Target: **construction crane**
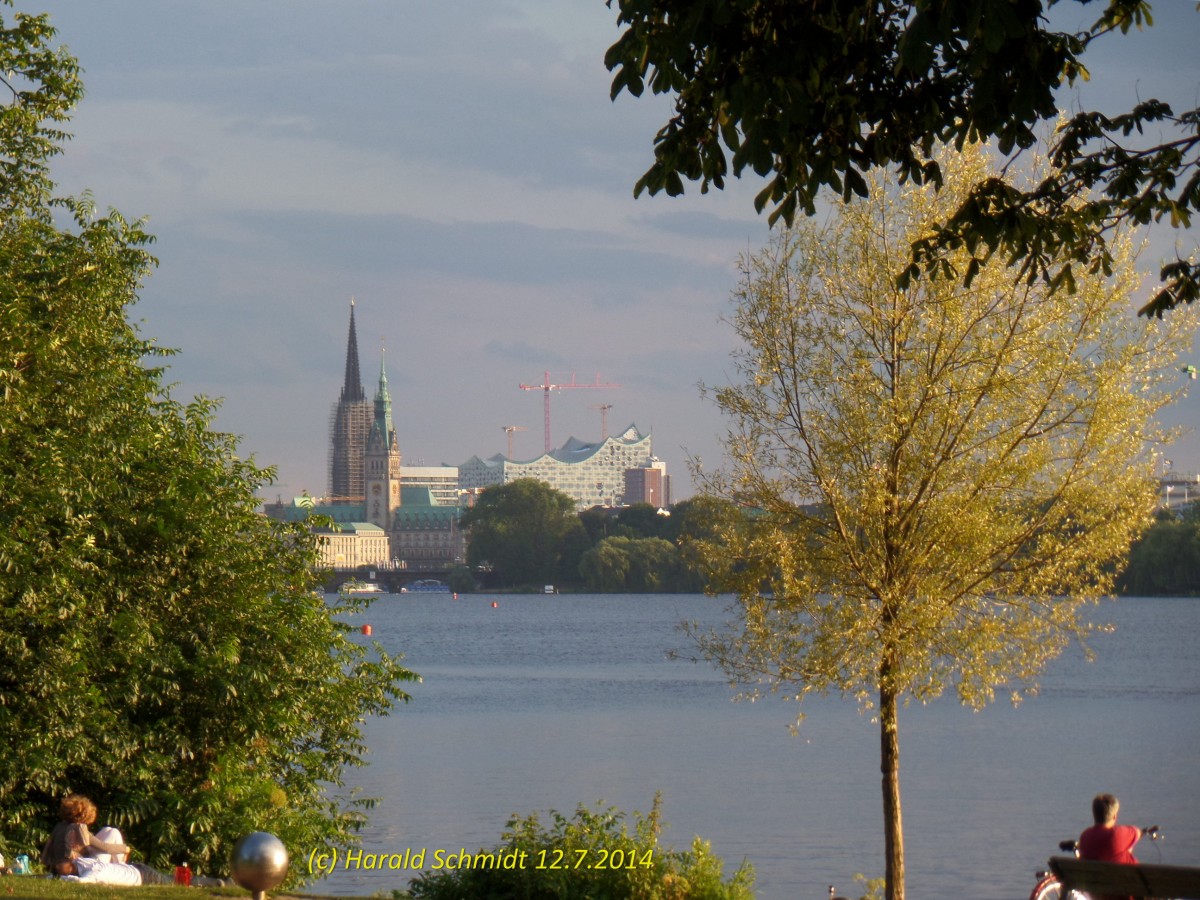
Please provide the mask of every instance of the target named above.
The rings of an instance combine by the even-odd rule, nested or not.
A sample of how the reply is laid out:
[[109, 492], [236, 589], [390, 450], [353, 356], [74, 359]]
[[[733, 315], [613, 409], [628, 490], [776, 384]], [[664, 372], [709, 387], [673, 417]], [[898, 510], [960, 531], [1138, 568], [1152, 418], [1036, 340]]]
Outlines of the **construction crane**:
[[513, 441], [513, 435], [515, 432], [528, 430], [525, 426], [507, 425], [501, 427], [507, 436], [507, 458], [512, 461], [514, 452]]
[[544, 394], [544, 449], [547, 454], [551, 449], [551, 405], [550, 400], [551, 392], [555, 390], [574, 389], [601, 389], [620, 388], [619, 384], [601, 382], [599, 373], [596, 375], [594, 383], [586, 384], [577, 383], [574, 372], [569, 383], [555, 384], [550, 381], [550, 374], [547, 370], [544, 375], [544, 382], [540, 384], [519, 384], [521, 390], [542, 390]]
[[611, 404], [595, 404], [588, 407], [592, 409], [598, 409], [601, 414], [601, 431], [602, 435], [601, 440], [602, 442], [606, 440], [608, 435], [607, 422], [607, 417], [608, 411], [614, 406]]

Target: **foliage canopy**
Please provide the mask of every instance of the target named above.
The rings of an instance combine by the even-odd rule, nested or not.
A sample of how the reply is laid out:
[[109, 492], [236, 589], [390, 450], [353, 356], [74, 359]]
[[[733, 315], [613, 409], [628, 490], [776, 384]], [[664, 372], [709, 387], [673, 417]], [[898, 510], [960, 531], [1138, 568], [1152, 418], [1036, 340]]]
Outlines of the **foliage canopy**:
[[1153, 419], [1180, 381], [1172, 363], [1188, 325], [1131, 318], [1126, 312], [1137, 278], [1123, 246], [1113, 276], [1082, 278], [1072, 299], [1036, 283], [1017, 282], [1002, 265], [982, 265], [969, 288], [944, 280], [920, 280], [900, 289], [892, 276], [897, 257], [986, 173], [984, 151], [972, 145], [939, 158], [943, 188], [873, 179], [869, 200], [842, 206], [824, 229], [808, 223], [783, 231], [763, 253], [745, 260], [732, 323], [744, 346], [734, 357], [738, 380], [714, 395], [729, 420], [729, 470], [711, 478], [710, 489], [755, 511], [752, 516], [727, 517], [718, 537], [703, 544], [714, 563], [727, 563], [717, 586], [737, 594], [740, 618], [729, 630], [697, 634], [703, 651], [739, 682], [766, 685], [797, 699], [833, 690], [879, 709], [889, 898], [903, 897], [904, 869], [898, 770], [898, 706], [909, 698], [926, 701], [951, 688], [972, 708], [991, 702], [998, 685], [1028, 683], [1070, 638], [1086, 636], [1078, 606], [1110, 589], [1114, 567], [1149, 520], [1156, 499], [1151, 450], [1163, 438]]
[[591, 810], [581, 805], [570, 818], [551, 810], [549, 826], [535, 814], [509, 820], [502, 842], [491, 854], [524, 864], [466, 867], [422, 874], [411, 883], [410, 894], [415, 900], [478, 900], [485, 898], [552, 898], [556, 900], [639, 900], [646, 897], [667, 900], [752, 900], [754, 874], [745, 862], [727, 879], [720, 859], [712, 854], [709, 844], [697, 836], [688, 852], [660, 846], [660, 797], [648, 815], [635, 814], [631, 830], [624, 814], [615, 808]]
[[564, 572], [573, 580], [578, 563], [578, 553], [569, 553], [568, 548], [580, 542], [579, 553], [583, 552], [587, 538], [571, 497], [534, 478], [522, 478], [484, 490], [477, 503], [463, 514], [461, 524], [471, 532], [467, 560], [474, 566], [489, 564], [503, 585], [539, 585], [554, 582]]
[[[675, 96], [674, 114], [655, 136], [655, 159], [634, 190], [681, 194], [686, 180], [721, 189], [727, 176], [750, 171], [770, 179], [755, 201], [759, 211], [772, 206], [771, 219], [791, 223], [798, 211], [812, 216], [819, 192], [830, 188], [845, 200], [868, 195], [867, 173], [877, 166], [893, 167], [903, 179], [941, 185], [944, 175], [934, 152], [937, 145], [994, 139], [998, 153], [1008, 156], [1035, 145], [1038, 125], [1059, 117], [1055, 89], [1089, 76], [1083, 59], [1094, 40], [1153, 23], [1148, 0], [1103, 0], [1094, 26], [1080, 34], [1053, 31], [1045, 14], [1057, 2], [1091, 4], [1092, 0], [837, 0], [784, 4], [765, 0], [606, 0], [626, 30], [606, 54], [614, 98], [623, 91], [639, 97], [645, 90]], [[1164, 221], [1185, 229], [1200, 206], [1200, 109], [1176, 112], [1163, 102], [1148, 99], [1120, 116], [1081, 111], [1060, 126], [1051, 150], [1052, 169], [1041, 182], [1019, 191], [1001, 179], [986, 177], [914, 239], [913, 257], [895, 260], [905, 282], [924, 269], [942, 272], [993, 255], [1021, 263], [1022, 274], [1069, 288], [1078, 268], [1094, 275], [1114, 265], [1111, 238], [1120, 222]], [[1193, 255], [1164, 265], [1161, 288], [1144, 310], [1157, 314], [1200, 297], [1200, 264]], [[1157, 144], [1144, 136], [1165, 125], [1172, 136]]]
[[0, 25], [0, 54], [12, 96], [0, 109], [0, 398], [0, 795], [1, 847], [35, 856], [55, 820], [59, 797], [72, 790], [92, 796], [105, 822], [120, 825], [141, 859], [162, 867], [185, 859], [201, 869], [222, 870], [235, 840], [253, 829], [268, 828], [293, 847], [352, 843], [366, 802], [341, 795], [344, 770], [362, 762], [361, 720], [406, 698], [399, 685], [415, 677], [393, 658], [352, 638], [339, 614], [348, 608], [315, 595], [317, 553], [309, 533], [262, 517], [256, 492], [274, 472], [238, 456], [235, 438], [212, 429], [212, 401], [175, 402], [163, 382], [162, 352], [130, 325], [126, 314], [154, 263], [142, 225], [113, 212], [100, 216], [87, 199], [55, 198], [46, 165], [65, 137], [59, 129], [81, 91], [74, 60], [50, 46], [55, 33], [45, 16], [16, 15]]

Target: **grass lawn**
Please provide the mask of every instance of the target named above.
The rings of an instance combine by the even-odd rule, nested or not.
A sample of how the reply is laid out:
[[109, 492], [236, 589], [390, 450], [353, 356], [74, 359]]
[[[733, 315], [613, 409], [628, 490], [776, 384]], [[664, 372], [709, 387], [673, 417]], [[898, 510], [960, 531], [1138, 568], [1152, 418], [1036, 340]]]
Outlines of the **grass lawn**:
[[[119, 886], [75, 883], [34, 876], [0, 876], [0, 900], [215, 900], [219, 898], [249, 898], [252, 893], [237, 887], [213, 888], [170, 886]], [[266, 895], [273, 900], [335, 900], [321, 895], [271, 891]]]

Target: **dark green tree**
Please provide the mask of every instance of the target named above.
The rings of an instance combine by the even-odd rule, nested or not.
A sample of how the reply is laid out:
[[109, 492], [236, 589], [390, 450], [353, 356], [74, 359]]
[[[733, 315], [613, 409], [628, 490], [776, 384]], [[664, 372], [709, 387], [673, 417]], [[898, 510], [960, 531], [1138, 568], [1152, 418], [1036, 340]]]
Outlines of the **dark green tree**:
[[623, 508], [617, 513], [616, 522], [620, 533], [630, 537], [641, 538], [657, 537], [670, 539], [673, 535], [670, 517], [659, 513], [657, 508], [647, 503], [638, 503]]
[[[755, 205], [790, 224], [798, 211], [812, 216], [819, 191], [828, 187], [847, 200], [868, 194], [867, 172], [877, 166], [895, 167], [903, 179], [941, 184], [934, 146], [993, 138], [1000, 153], [1011, 156], [1035, 144], [1040, 127], [1060, 116], [1055, 90], [1088, 75], [1083, 59], [1095, 40], [1152, 23], [1148, 0], [1070, 0], [1099, 9], [1094, 26], [1080, 34], [1052, 31], [1045, 13], [1060, 0], [831, 0], [789, 4], [762, 0], [608, 0], [625, 30], [606, 55], [614, 98], [624, 90], [637, 97], [646, 91], [674, 96], [674, 113], [656, 135], [654, 162], [637, 183], [634, 192], [681, 194], [686, 180], [698, 181], [703, 192], [747, 171], [769, 178]], [[1121, 116], [1081, 110], [1058, 129], [1051, 148], [1052, 171], [1036, 185], [1020, 190], [1000, 176], [985, 178], [933, 232], [917, 241], [901, 285], [925, 269], [971, 277], [993, 253], [1019, 263], [1022, 276], [1072, 288], [1076, 270], [1110, 272], [1113, 263], [1110, 238], [1120, 221], [1164, 221], [1186, 229], [1200, 204], [1200, 110], [1177, 111], [1151, 98]], [[1194, 255], [1163, 266], [1162, 286], [1144, 310], [1153, 314], [1200, 297], [1200, 265]]]
[[630, 560], [627, 587], [631, 592], [645, 593], [675, 590], [679, 565], [677, 550], [673, 544], [661, 538], [653, 537], [630, 540], [627, 550]]
[[1131, 548], [1128, 561], [1118, 583], [1124, 593], [1135, 595], [1186, 595], [1200, 593], [1200, 523], [1193, 517], [1181, 518], [1165, 511]]
[[679, 555], [679, 590], [690, 592], [706, 591], [719, 573], [725, 573], [731, 564], [730, 557], [712, 552], [711, 546], [718, 544], [718, 536], [724, 531], [736, 530], [747, 522], [747, 514], [732, 501], [714, 496], [702, 495], [676, 504], [672, 510], [672, 520], [678, 533], [676, 539]]
[[579, 548], [573, 536], [583, 530], [571, 497], [536, 479], [524, 478], [485, 489], [476, 505], [465, 512], [461, 521], [469, 533], [468, 560], [472, 566], [490, 564], [494, 578], [506, 586], [553, 583], [563, 573], [562, 564], [567, 545]]
[[4, 15], [0, 5], [0, 59], [11, 96], [0, 112], [0, 527], [0, 817], [5, 851], [36, 852], [50, 830], [61, 794], [76, 790], [93, 796], [107, 822], [121, 825], [140, 858], [158, 866], [185, 858], [210, 871], [224, 867], [234, 840], [251, 830], [268, 828], [293, 848], [350, 844], [367, 804], [341, 792], [345, 769], [363, 762], [362, 720], [406, 698], [399, 685], [413, 677], [397, 660], [352, 638], [341, 614], [348, 608], [315, 595], [315, 544], [306, 531], [263, 518], [255, 494], [274, 474], [239, 456], [235, 438], [211, 429], [212, 402], [176, 403], [164, 385], [163, 353], [131, 327], [126, 315], [153, 263], [143, 227], [113, 212], [99, 216], [89, 201], [55, 197], [47, 166], [65, 136], [59, 130], [81, 92], [75, 60], [52, 46], [54, 32], [45, 16]]
[[579, 512], [579, 518], [584, 527], [589, 539], [590, 545], [594, 545], [614, 532], [613, 510], [608, 507], [595, 506]]
[[630, 560], [626, 547], [629, 542], [629, 538], [613, 537], [604, 539], [584, 554], [580, 563], [580, 572], [589, 590], [597, 592], [614, 593], [626, 590], [626, 580], [629, 572]]
[[604, 539], [583, 556], [579, 569], [590, 590], [610, 592], [648, 593], [694, 589], [681, 570], [679, 551], [674, 544], [662, 538], [633, 538], [618, 536]]

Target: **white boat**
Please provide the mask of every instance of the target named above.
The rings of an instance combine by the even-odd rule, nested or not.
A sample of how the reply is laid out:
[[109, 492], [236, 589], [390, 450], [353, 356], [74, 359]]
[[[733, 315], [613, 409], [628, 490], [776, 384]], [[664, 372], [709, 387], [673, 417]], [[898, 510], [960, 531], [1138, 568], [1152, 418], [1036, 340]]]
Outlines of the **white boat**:
[[450, 589], [448, 585], [440, 581], [433, 579], [420, 579], [412, 582], [401, 587], [401, 593], [449, 593]]
[[384, 588], [375, 582], [355, 583], [351, 582], [347, 593], [354, 595], [362, 595], [375, 594], [384, 592]]

